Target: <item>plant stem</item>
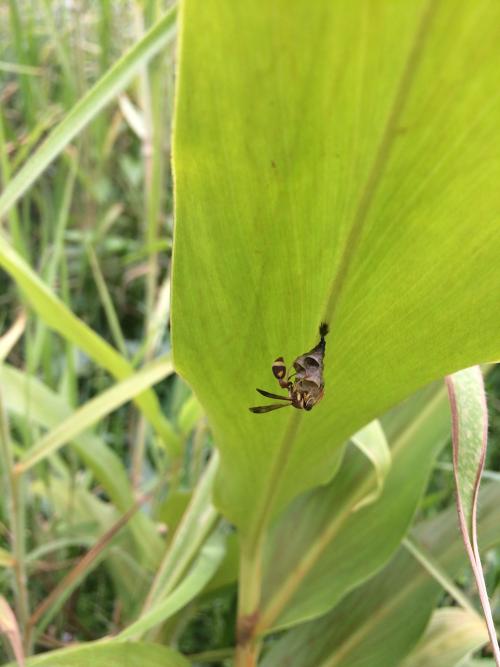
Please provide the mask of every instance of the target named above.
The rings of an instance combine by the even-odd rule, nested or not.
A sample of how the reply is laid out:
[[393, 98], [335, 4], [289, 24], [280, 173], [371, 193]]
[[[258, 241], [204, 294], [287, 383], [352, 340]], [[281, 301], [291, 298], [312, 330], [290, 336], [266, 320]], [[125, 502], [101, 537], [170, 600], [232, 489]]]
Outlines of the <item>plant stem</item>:
[[263, 546], [264, 542], [262, 532], [258, 541], [242, 541], [240, 548], [240, 567], [238, 613], [237, 634], [237, 646], [235, 662], [235, 667], [253, 667], [257, 664], [257, 660], [260, 652], [261, 642], [255, 638], [255, 629], [257, 625], [260, 611], [262, 572]]
[[14, 474], [14, 463], [8, 425], [8, 421], [1, 394], [0, 395], [0, 458], [4, 472], [4, 483], [6, 491], [11, 538], [12, 552], [14, 558], [15, 598], [16, 613], [22, 636], [25, 653], [29, 652], [30, 643], [28, 634], [29, 602], [27, 587], [25, 548], [25, 508], [22, 484], [22, 479]]
[[[166, 76], [166, 51], [162, 50], [144, 70], [140, 83], [145, 132], [143, 148], [145, 179], [144, 199], [145, 207], [145, 239], [148, 252], [148, 269], [146, 275], [145, 333], [146, 345], [144, 356], [146, 362], [153, 358], [155, 351], [155, 340], [149, 335], [153, 324], [155, 305], [158, 289], [159, 267], [159, 257], [157, 249], [164, 198], [164, 180], [165, 166], [164, 143], [167, 122], [165, 98], [166, 94], [164, 83]], [[132, 481], [134, 488], [138, 488], [142, 475], [142, 468], [145, 455], [148, 428], [141, 414], [138, 421], [132, 459]], [[150, 0], [146, 14], [153, 21], [157, 19], [160, 13], [159, 3]], [[142, 15], [137, 10], [136, 19], [140, 39], [143, 35]]]

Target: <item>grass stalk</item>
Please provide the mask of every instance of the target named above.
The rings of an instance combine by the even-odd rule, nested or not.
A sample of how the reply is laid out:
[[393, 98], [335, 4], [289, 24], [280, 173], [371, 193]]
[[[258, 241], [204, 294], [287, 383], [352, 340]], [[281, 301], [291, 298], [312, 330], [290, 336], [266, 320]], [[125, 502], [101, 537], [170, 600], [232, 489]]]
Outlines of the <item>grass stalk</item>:
[[[159, 263], [158, 243], [160, 236], [160, 223], [162, 215], [165, 165], [164, 145], [167, 125], [165, 97], [166, 59], [167, 47], [158, 54], [144, 70], [140, 83], [144, 124], [143, 149], [145, 178], [144, 195], [145, 217], [145, 239], [148, 259], [147, 264], [145, 292], [145, 338], [144, 361], [149, 361], [154, 355], [158, 339], [150, 335], [155, 322], [155, 305], [158, 299]], [[141, 478], [149, 429], [141, 414], [137, 424], [132, 455], [131, 479], [135, 489]], [[154, 22], [159, 17], [159, 4], [152, 0], [149, 4], [147, 13]], [[137, 31], [142, 31], [143, 27], [139, 11], [136, 11]]]
[[159, 52], [175, 35], [175, 25], [176, 9], [172, 8], [164, 14], [154, 26], [145, 34], [143, 38], [118, 60], [88, 92], [82, 97], [36, 151], [25, 165], [15, 175], [0, 196], [0, 216], [5, 215], [16, 202], [20, 199], [47, 167], [64, 149], [98, 114], [111, 100], [125, 88], [141, 66]]
[[29, 654], [30, 644], [28, 628], [29, 612], [29, 601], [27, 585], [26, 557], [25, 546], [25, 505], [23, 491], [23, 481], [14, 475], [14, 460], [9, 430], [8, 419], [0, 392], [0, 456], [4, 473], [4, 486], [6, 493], [12, 551], [14, 562], [13, 568], [15, 585], [14, 591], [16, 615], [23, 639], [24, 652]]
[[97, 256], [90, 242], [86, 242], [86, 250], [94, 280], [105, 313], [109, 328], [115, 344], [122, 356], [126, 358], [128, 355], [125, 338], [122, 331], [117, 313], [115, 308], [103, 274], [101, 270]]
[[237, 646], [235, 658], [235, 667], [256, 667], [261, 647], [261, 641], [256, 638], [255, 631], [259, 618], [261, 595], [264, 534], [262, 533], [259, 542], [248, 542], [242, 541], [240, 545], [240, 565], [237, 634]]

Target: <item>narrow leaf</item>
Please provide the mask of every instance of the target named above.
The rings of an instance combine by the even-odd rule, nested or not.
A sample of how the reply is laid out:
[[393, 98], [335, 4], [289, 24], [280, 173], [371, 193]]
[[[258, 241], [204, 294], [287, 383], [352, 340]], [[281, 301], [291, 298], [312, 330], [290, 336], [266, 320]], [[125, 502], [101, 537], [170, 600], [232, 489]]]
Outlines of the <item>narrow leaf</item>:
[[165, 646], [141, 642], [120, 642], [105, 640], [96, 642], [90, 642], [80, 645], [55, 651], [51, 651], [27, 660], [27, 667], [189, 667], [190, 663], [179, 653]]
[[175, 589], [164, 599], [156, 603], [135, 622], [128, 627], [119, 635], [119, 639], [124, 639], [143, 636], [145, 632], [165, 621], [189, 603], [206, 585], [215, 573], [225, 554], [225, 536], [223, 531], [219, 529], [208, 539], [190, 570]]
[[175, 26], [176, 10], [175, 5], [160, 18], [140, 40], [129, 49], [79, 101], [8, 184], [0, 197], [0, 219], [4, 216], [8, 211], [23, 195], [46, 168], [99, 112], [124, 89], [145, 64], [155, 56], [175, 36]]
[[169, 594], [179, 583], [193, 559], [212, 530], [219, 516], [211, 500], [215, 475], [219, 464], [219, 456], [215, 451], [196, 487], [186, 510], [180, 522], [158, 569], [147, 597], [143, 612], [151, 609], [154, 604]]
[[26, 325], [26, 313], [22, 310], [8, 331], [3, 334], [0, 338], [0, 363], [4, 361], [23, 333]]
[[[63, 398], [53, 392], [36, 378], [5, 364], [0, 370], [0, 381], [4, 389], [3, 396], [7, 410], [46, 429], [57, 428], [58, 424], [70, 417], [73, 411]], [[84, 433], [76, 437], [70, 444], [85, 464], [92, 472], [118, 509], [123, 513], [129, 509], [135, 499], [125, 467], [116, 454], [95, 435]], [[151, 519], [144, 512], [140, 512], [131, 519], [130, 526], [138, 548], [146, 563], [156, 568], [162, 548], [162, 542]]]
[[477, 538], [477, 506], [480, 482], [486, 454], [488, 429], [488, 415], [483, 378], [480, 368], [476, 366], [447, 376], [446, 380], [449, 396], [452, 419], [453, 462], [459, 523], [461, 532], [476, 582], [496, 662], [500, 666], [500, 650], [482, 567]]
[[115, 537], [150, 496], [145, 495], [141, 498], [107, 530], [77, 563], [58, 583], [33, 612], [30, 618], [30, 626], [37, 626], [38, 633], [44, 629], [78, 585], [93, 570], [106, 554], [106, 550]]
[[26, 471], [40, 461], [57, 451], [60, 447], [76, 437], [98, 421], [148, 388], [162, 380], [173, 372], [172, 363], [168, 354], [151, 363], [130, 377], [118, 383], [98, 396], [84, 404], [69, 417], [44, 436], [31, 448], [16, 466], [16, 472], [20, 474]]
[[351, 440], [373, 464], [375, 470], [376, 482], [376, 488], [359, 501], [354, 508], [355, 511], [376, 501], [381, 495], [384, 483], [391, 466], [391, 452], [386, 437], [379, 420], [374, 420], [350, 438]]

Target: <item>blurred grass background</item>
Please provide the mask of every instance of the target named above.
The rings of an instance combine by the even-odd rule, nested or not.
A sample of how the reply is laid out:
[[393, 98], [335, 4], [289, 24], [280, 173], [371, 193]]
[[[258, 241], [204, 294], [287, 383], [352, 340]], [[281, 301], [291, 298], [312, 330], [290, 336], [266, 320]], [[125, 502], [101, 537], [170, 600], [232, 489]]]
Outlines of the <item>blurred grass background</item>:
[[[136, 367], [170, 348], [168, 323], [173, 222], [172, 181], [170, 167], [170, 135], [174, 90], [175, 48], [167, 47], [125, 93], [99, 115], [57, 159], [2, 222], [15, 248], [76, 315], [119, 350]], [[155, 0], [116, 2], [109, 0], [3, 0], [0, 4], [0, 175], [4, 187], [61, 118], [107, 69], [171, 4]], [[36, 467], [36, 484], [26, 490], [25, 532], [30, 580], [30, 608], [35, 609], [109, 525], [107, 514], [116, 519], [116, 509], [82, 462], [68, 448], [61, 456], [62, 469], [69, 475], [60, 489], [47, 462]], [[175, 525], [199, 476], [211, 443], [204, 419], [184, 383], [174, 374], [156, 388], [164, 411], [183, 435], [184, 451], [174, 478], [165, 456], [141, 415], [129, 404], [98, 423], [95, 433], [124, 461], [135, 494], [155, 490], [147, 509], [159, 528]], [[24, 336], [6, 361], [34, 375], [75, 408], [112, 385], [114, 380], [72, 345], [45, 327], [29, 310]], [[103, 562], [74, 590], [37, 640], [37, 650], [56, 647], [74, 640], [90, 640], [116, 631], [133, 612], [133, 589], [120, 591], [120, 581]], [[176, 636], [186, 654], [233, 644], [236, 593], [234, 586], [187, 613], [186, 620], [166, 630], [166, 635]], [[451, 452], [448, 447], [437, 466], [419, 514], [428, 515], [454, 502]], [[487, 378], [491, 421], [487, 476], [500, 481], [500, 371], [497, 367]], [[12, 280], [0, 271], [0, 335], [12, 325], [24, 303]], [[12, 436], [20, 448], [27, 448], [40, 436], [40, 428], [28, 419], [11, 420]], [[498, 555], [492, 552], [487, 560], [488, 583], [492, 591], [497, 588], [500, 570]], [[0, 519], [0, 547], [8, 551], [9, 529], [3, 507]], [[9, 567], [0, 568], [0, 589], [12, 601]], [[130, 576], [135, 564], [126, 562], [124, 577]], [[468, 573], [464, 573], [463, 586], [473, 587]], [[139, 589], [144, 571], [137, 569]]]

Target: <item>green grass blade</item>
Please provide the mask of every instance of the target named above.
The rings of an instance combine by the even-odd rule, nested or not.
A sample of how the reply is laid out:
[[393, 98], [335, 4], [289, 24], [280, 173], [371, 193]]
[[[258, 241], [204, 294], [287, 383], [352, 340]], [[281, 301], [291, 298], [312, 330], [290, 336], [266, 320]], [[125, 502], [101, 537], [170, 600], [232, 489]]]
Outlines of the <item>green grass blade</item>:
[[[143, 642], [133, 642], [121, 643], [107, 639], [96, 642], [88, 642], [84, 644], [54, 651], [28, 659], [26, 663], [27, 667], [90, 667], [124, 667], [124, 664], [128, 667], [189, 667], [189, 662], [179, 653], [167, 647]], [[16, 667], [11, 662], [7, 667]]]
[[[0, 236], [0, 266], [11, 275], [35, 311], [50, 328], [56, 331], [83, 351], [100, 366], [107, 370], [118, 379], [123, 379], [133, 373], [133, 368], [121, 355], [81, 320], [71, 312], [67, 306], [45, 285], [30, 267], [9, 244], [6, 239]], [[181, 445], [173, 428], [162, 413], [156, 394], [151, 389], [140, 394], [135, 400], [172, 454], [177, 454]]]
[[[52, 429], [72, 415], [72, 409], [60, 395], [54, 393], [37, 379], [10, 366], [4, 365], [0, 370], [0, 378], [4, 391], [4, 399], [7, 411], [20, 417], [45, 429]], [[71, 442], [71, 446], [102, 486], [120, 512], [124, 513], [131, 507], [135, 498], [124, 466], [117, 455], [96, 436], [89, 433], [82, 433]], [[162, 551], [163, 544], [151, 519], [144, 512], [139, 512], [130, 520], [130, 526], [139, 551], [143, 556], [145, 562], [152, 568], [156, 566]]]
[[218, 520], [220, 516], [211, 501], [214, 479], [219, 463], [219, 455], [215, 452], [198, 483], [187, 508], [157, 571], [145, 603], [143, 613], [147, 611], [160, 600], [165, 598], [180, 582], [190, 564]]
[[124, 358], [128, 357], [125, 339], [120, 324], [119, 319], [106, 283], [105, 279], [101, 270], [97, 256], [89, 241], [86, 246], [87, 253], [89, 260], [92, 272], [97, 289], [115, 344], [117, 348]]
[[225, 554], [225, 537], [222, 531], [218, 530], [210, 537], [202, 548], [199, 555], [190, 570], [175, 589], [146, 612], [119, 635], [119, 639], [126, 639], [134, 637], [141, 637], [149, 630], [162, 623], [180, 610], [194, 598], [204, 587], [215, 573]]
[[174, 7], [165, 13], [137, 43], [124, 55], [106, 73], [84, 96], [72, 109], [8, 184], [0, 198], [0, 218], [4, 216], [8, 211], [23, 195], [46, 168], [79, 133], [116, 95], [124, 89], [145, 64], [159, 52], [175, 35], [176, 8]]
[[101, 419], [148, 388], [157, 383], [173, 372], [171, 360], [169, 355], [165, 355], [146, 366], [130, 377], [118, 383], [108, 390], [87, 402], [66, 419], [39, 440], [26, 454], [16, 466], [18, 474], [24, 473], [36, 464], [56, 451], [62, 446], [82, 433]]

